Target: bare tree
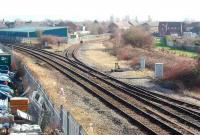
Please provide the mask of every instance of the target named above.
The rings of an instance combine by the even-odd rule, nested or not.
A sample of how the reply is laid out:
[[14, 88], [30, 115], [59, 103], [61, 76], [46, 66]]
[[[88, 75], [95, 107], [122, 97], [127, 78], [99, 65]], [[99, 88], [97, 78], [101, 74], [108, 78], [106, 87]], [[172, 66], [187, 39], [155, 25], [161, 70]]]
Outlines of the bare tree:
[[122, 37], [125, 43], [125, 44], [129, 44], [133, 46], [134, 47], [148, 47], [148, 48], [152, 46], [153, 44], [153, 37], [147, 32], [146, 32], [142, 29], [138, 27], [135, 27], [131, 28], [123, 32]]
[[41, 29], [37, 29], [36, 32], [36, 34], [39, 40], [40, 40], [43, 34], [43, 31]]
[[87, 28], [91, 33], [92, 34], [97, 35], [98, 34], [102, 34], [106, 32], [107, 32], [107, 26], [105, 22], [99, 22], [96, 20], [93, 22], [85, 22], [85, 25]]
[[63, 40], [64, 39], [56, 36], [47, 35], [49, 36], [42, 36], [40, 41], [43, 43], [48, 42], [46, 43], [52, 44], [56, 44], [60, 45], [60, 44]]
[[198, 75], [200, 75], [200, 55], [197, 59], [197, 65], [196, 66]]

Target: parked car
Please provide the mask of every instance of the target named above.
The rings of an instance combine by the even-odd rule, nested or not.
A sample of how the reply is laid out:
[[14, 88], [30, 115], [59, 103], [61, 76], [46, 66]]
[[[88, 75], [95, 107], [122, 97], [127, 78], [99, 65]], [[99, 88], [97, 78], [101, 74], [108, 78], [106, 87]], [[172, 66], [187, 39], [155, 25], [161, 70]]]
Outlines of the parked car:
[[0, 91], [5, 92], [6, 92], [12, 95], [13, 93], [14, 95], [14, 90], [9, 87], [10, 86], [0, 84]]
[[0, 65], [0, 73], [9, 74], [9, 67], [5, 65]]
[[13, 97], [9, 94], [9, 93], [1, 91], [0, 92], [0, 99], [3, 100], [7, 99], [8, 98], [9, 99]]

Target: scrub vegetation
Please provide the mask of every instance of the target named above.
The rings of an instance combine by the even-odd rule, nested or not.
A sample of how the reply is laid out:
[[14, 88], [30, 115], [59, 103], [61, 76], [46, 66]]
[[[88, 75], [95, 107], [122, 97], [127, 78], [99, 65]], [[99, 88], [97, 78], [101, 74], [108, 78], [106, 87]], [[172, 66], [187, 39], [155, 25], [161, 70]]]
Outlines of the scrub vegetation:
[[198, 53], [197, 52], [189, 51], [181, 49], [173, 48], [166, 45], [164, 40], [158, 39], [156, 39], [155, 46], [160, 51], [166, 52], [178, 55], [178, 56], [182, 56], [191, 57], [193, 58], [198, 56]]
[[[154, 70], [154, 64], [157, 63], [163, 63], [164, 65], [164, 77], [162, 81], [167, 81], [177, 82], [177, 85], [180, 85], [180, 87], [184, 86], [187, 88], [200, 88], [200, 77], [199, 73], [200, 69], [199, 58], [197, 60], [198, 54], [199, 53], [182, 50], [174, 49], [169, 47], [164, 44], [163, 40], [155, 40], [155, 44], [152, 37], [142, 29], [140, 28], [130, 28], [132, 29], [121, 31], [119, 31], [113, 34], [113, 38], [109, 41], [104, 43], [108, 48], [108, 45], [110, 49], [107, 49], [111, 54], [116, 56], [118, 59], [123, 60], [129, 61], [130, 66], [134, 67], [132, 68], [138, 67], [140, 58], [145, 56], [146, 62], [146, 68], [151, 69], [149, 70]], [[112, 48], [111, 46], [110, 44], [112, 44]]]
[[37, 30], [36, 32], [39, 43], [40, 44], [36, 46], [41, 46], [45, 44], [45, 42], [49, 44], [58, 44], [58, 45], [62, 42], [64, 42], [64, 39], [60, 37], [49, 35], [43, 35], [43, 31], [41, 30]]
[[138, 27], [139, 28], [132, 28], [127, 30], [123, 32], [122, 33], [122, 40], [124, 41], [124, 45], [130, 45], [134, 47], [138, 47], [145, 48], [143, 47], [147, 48], [152, 47], [153, 43], [153, 38], [149, 33], [144, 31], [143, 29]]

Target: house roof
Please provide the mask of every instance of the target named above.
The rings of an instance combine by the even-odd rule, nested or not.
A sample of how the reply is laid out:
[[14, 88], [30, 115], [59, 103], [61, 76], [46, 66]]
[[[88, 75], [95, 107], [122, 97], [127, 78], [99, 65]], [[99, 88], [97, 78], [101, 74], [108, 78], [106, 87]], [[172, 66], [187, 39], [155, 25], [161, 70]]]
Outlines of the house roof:
[[140, 24], [136, 21], [129, 21], [129, 22], [132, 26], [136, 26]]
[[148, 25], [152, 27], [158, 27], [159, 23], [160, 22], [147, 22]]
[[200, 27], [200, 22], [190, 22], [192, 23], [188, 22], [190, 23], [185, 23], [183, 24], [187, 27]]
[[131, 27], [132, 26], [134, 25], [130, 23], [132, 22], [122, 21], [118, 21], [120, 22], [113, 22], [113, 24], [114, 24], [120, 29], [127, 29]]
[[170, 27], [179, 27], [184, 23], [182, 22], [159, 22], [159, 25], [168, 25]]

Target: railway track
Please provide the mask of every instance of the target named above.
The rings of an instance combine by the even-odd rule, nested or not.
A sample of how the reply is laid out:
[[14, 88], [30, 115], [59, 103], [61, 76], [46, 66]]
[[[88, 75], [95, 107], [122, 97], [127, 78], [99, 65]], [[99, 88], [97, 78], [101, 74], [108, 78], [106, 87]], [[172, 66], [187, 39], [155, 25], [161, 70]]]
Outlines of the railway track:
[[[77, 51], [77, 50], [76, 46], [75, 49], [72, 50], [71, 55], [69, 52], [67, 57], [71, 60], [75, 62], [80, 65], [86, 69], [91, 72], [97, 73], [98, 76], [102, 78], [107, 78], [107, 81], [111, 81], [109, 82], [114, 83], [119, 86], [130, 90], [131, 91], [137, 90], [136, 92], [140, 92], [152, 97], [157, 98], [159, 98], [159, 102], [162, 98], [162, 101], [160, 102], [167, 101], [165, 102], [170, 102], [174, 104], [174, 103], [181, 108], [181, 111], [183, 111], [187, 113], [187, 111], [189, 111], [197, 114], [198, 116], [195, 115], [193, 116], [198, 118], [200, 115], [200, 106], [196, 105], [186, 102], [176, 99], [169, 97], [169, 96], [158, 93], [152, 92], [152, 91], [147, 89], [147, 88], [136, 86], [127, 83], [121, 82], [123, 81], [118, 80], [115, 78], [98, 70], [88, 66], [82, 62], [75, 56]], [[139, 94], [141, 93], [137, 93]]]
[[[68, 59], [65, 59], [64, 57], [45, 51], [27, 47], [13, 46], [18, 50], [28, 53], [33, 56], [46, 62], [67, 76], [73, 80], [107, 104], [107, 105], [115, 110], [125, 117], [130, 121], [140, 127], [144, 131], [148, 134], [198, 134], [200, 130], [199, 123], [199, 116], [198, 111], [193, 109], [198, 109], [198, 106], [189, 105], [190, 111], [191, 109], [194, 111], [191, 112], [187, 110], [183, 113], [179, 109], [184, 110], [185, 106], [183, 104], [173, 103], [175, 104], [168, 103], [153, 95], [151, 97], [149, 93], [145, 93], [135, 92], [131, 89], [124, 86], [116, 85], [116, 83], [108, 81], [108, 77], [104, 76], [102, 79], [102, 74], [90, 69], [76, 61], [71, 59], [74, 55], [75, 49], [68, 50]], [[182, 115], [175, 114], [178, 112]], [[173, 110], [175, 113], [171, 112]], [[195, 119], [192, 117], [195, 116]]]
[[[99, 79], [107, 77], [106, 82], [111, 84], [114, 88], [117, 84], [119, 88], [121, 84], [123, 86], [127, 86], [129, 87], [126, 87], [126, 90], [124, 90], [124, 87], [123, 88], [124, 91], [128, 92], [131, 95], [135, 98], [144, 103], [154, 107], [156, 109], [169, 116], [171, 116], [171, 119], [175, 119], [182, 122], [182, 123], [186, 124], [190, 127], [196, 127], [199, 133], [199, 123], [200, 119], [199, 106], [195, 105], [182, 101], [165, 96], [167, 95], [163, 95], [156, 93], [152, 92], [144, 88], [138, 87], [128, 84], [125, 83], [118, 80], [113, 77], [99, 71], [93, 68], [89, 67], [85, 64], [80, 61], [76, 56], [77, 48], [79, 47], [72, 47], [72, 49], [68, 49], [66, 53], [66, 55], [70, 60], [74, 61], [80, 65], [90, 70], [87, 72], [91, 72], [92, 71], [103, 76], [99, 76], [98, 75]], [[144, 97], [151, 101], [154, 101], [154, 103], [150, 102], [147, 102], [144, 98], [140, 98], [143, 97]], [[190, 117], [195, 118], [195, 120], [188, 117], [187, 115], [192, 116]], [[189, 121], [185, 119], [189, 119], [191, 121]], [[138, 96], [139, 94], [140, 96], [139, 98]], [[159, 105], [157, 104], [162, 103]], [[104, 81], [104, 79], [101, 80]], [[197, 119], [198, 121], [198, 122], [196, 121]], [[162, 107], [164, 106], [165, 108]]]
[[90, 67], [85, 64], [78, 59], [76, 55], [78, 50], [78, 46], [75, 46], [67, 50], [66, 54], [68, 54], [67, 57], [72, 60], [84, 67], [91, 71], [95, 72], [102, 76], [106, 77], [116, 83], [117, 83], [122, 86], [125, 87], [133, 89], [136, 89], [142, 92], [143, 92], [154, 95], [155, 96], [160, 98], [165, 99], [168, 101], [176, 103], [180, 105], [184, 105], [185, 107], [183, 108], [189, 107], [190, 109], [191, 107], [190, 111], [193, 111], [191, 109], [196, 109], [199, 110], [200, 108], [200, 106], [199, 106], [186, 102], [176, 99], [170, 97], [162, 94], [156, 93], [151, 91], [146, 88], [132, 85], [128, 83], [125, 83], [117, 79], [116, 78], [102, 72], [97, 70], [97, 69]]

